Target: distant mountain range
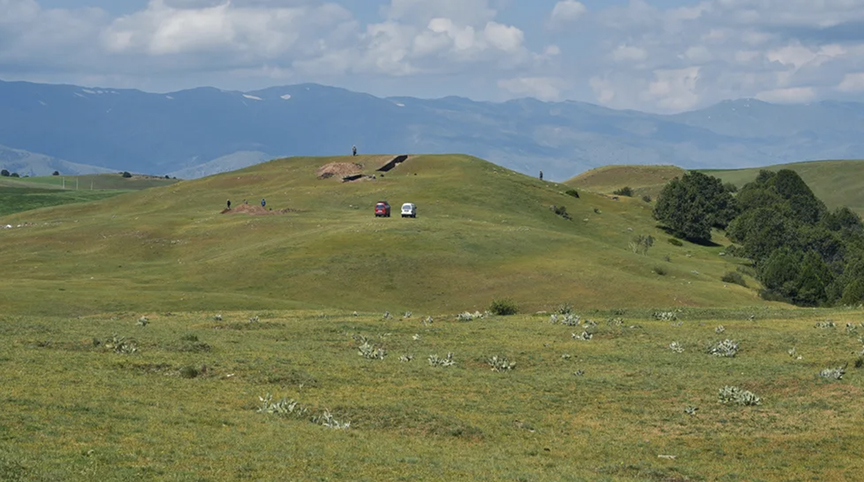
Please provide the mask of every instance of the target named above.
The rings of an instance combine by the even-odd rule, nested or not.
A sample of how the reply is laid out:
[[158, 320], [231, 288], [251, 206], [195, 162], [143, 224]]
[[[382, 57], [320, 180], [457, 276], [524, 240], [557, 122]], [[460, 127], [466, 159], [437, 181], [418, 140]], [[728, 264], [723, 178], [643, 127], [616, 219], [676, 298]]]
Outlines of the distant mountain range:
[[164, 95], [126, 90], [0, 81], [0, 146], [0, 167], [38, 176], [56, 170], [70, 174], [128, 170], [135, 172], [191, 178], [236, 169], [280, 156], [349, 154], [353, 144], [363, 153], [467, 153], [528, 174], [544, 171], [548, 179], [563, 180], [593, 167], [611, 164], [673, 164], [688, 168], [740, 168], [806, 160], [864, 158], [864, 103], [826, 102], [803, 105], [776, 105], [753, 100], [727, 101], [702, 110], [674, 115], [660, 115], [631, 111], [619, 111], [581, 102], [546, 103], [529, 98], [494, 104], [455, 97], [430, 100], [403, 97], [383, 98], [315, 84], [294, 85], [244, 93], [203, 87]]

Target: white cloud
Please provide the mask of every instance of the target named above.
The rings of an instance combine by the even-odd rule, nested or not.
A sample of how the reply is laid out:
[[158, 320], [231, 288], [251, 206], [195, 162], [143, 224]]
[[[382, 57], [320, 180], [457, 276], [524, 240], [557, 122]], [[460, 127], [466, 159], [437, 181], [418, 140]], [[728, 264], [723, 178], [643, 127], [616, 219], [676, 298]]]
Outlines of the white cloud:
[[575, 0], [562, 0], [555, 4], [550, 15], [550, 25], [554, 28], [559, 28], [572, 23], [583, 17], [588, 11], [584, 4]]
[[670, 70], [658, 70], [654, 71], [655, 80], [649, 84], [648, 90], [642, 93], [643, 99], [653, 102], [662, 110], [674, 112], [687, 110], [699, 105], [700, 98], [696, 91], [701, 67], [689, 67], [684, 69]]
[[838, 88], [841, 92], [852, 93], [864, 92], [864, 72], [859, 73], [850, 73], [845, 75], [842, 81], [839, 85]]
[[561, 79], [552, 77], [521, 77], [511, 79], [501, 80], [497, 83], [499, 87], [509, 92], [518, 96], [528, 96], [547, 101], [555, 101], [561, 99], [561, 89], [565, 86], [565, 82]]
[[755, 98], [766, 102], [779, 103], [801, 103], [813, 101], [816, 95], [812, 87], [795, 87], [793, 88], [777, 89], [758, 93]]
[[612, 53], [612, 59], [618, 62], [634, 62], [643, 61], [648, 58], [648, 52], [643, 48], [626, 45], [619, 45]]
[[315, 81], [362, 89], [381, 85], [377, 93], [438, 96], [452, 94], [492, 99], [523, 94], [548, 99], [572, 98], [598, 102], [612, 107], [667, 112], [704, 106], [728, 98], [757, 97], [782, 101], [808, 101], [837, 96], [864, 101], [864, 36], [859, 27], [864, 21], [864, 0], [702, 0], [683, 7], [664, 7], [658, 0], [631, 0], [588, 9], [577, 0], [549, 1], [550, 11], [538, 21], [521, 14], [527, 3], [510, 0], [387, 0], [375, 20], [367, 21], [371, 2], [332, 0], [151, 0], [126, 16], [113, 16], [97, 8], [43, 8], [37, 0], [0, 0], [0, 74], [3, 78], [149, 88], [157, 84], [161, 90], [206, 84], [229, 88], [260, 87], [276, 83]]

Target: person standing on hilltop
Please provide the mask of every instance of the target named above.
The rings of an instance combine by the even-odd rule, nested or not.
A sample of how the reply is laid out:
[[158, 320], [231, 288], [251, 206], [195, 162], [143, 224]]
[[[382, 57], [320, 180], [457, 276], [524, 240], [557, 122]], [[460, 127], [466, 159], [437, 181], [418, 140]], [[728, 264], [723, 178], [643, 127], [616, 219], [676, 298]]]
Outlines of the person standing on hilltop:
[[539, 174], [539, 178], [542, 182], [544, 176], [543, 173], [542, 169]]
[[231, 208], [231, 203], [230, 199], [228, 200], [227, 201], [227, 209], [230, 210]]
[[262, 208], [265, 208], [266, 206], [266, 200], [262, 198], [261, 204]]
[[353, 145], [352, 148], [352, 152], [353, 156], [357, 156], [357, 149], [356, 145]]

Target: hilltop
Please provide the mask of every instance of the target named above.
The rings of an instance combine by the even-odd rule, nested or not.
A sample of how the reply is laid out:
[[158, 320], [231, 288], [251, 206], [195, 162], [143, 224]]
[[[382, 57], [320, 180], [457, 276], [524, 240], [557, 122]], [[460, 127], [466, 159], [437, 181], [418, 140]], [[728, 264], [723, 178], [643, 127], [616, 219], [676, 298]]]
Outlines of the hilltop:
[[[724, 182], [735, 184], [739, 188], [755, 179], [760, 170], [777, 171], [783, 169], [789, 169], [797, 172], [819, 198], [832, 210], [845, 205], [860, 215], [864, 215], [864, 160], [831, 160], [794, 163], [741, 169], [723, 170], [709, 170], [703, 169], [698, 171], [720, 178]], [[645, 166], [617, 165], [599, 168], [581, 174], [565, 182], [565, 184], [581, 189], [608, 194], [625, 186], [632, 187], [638, 196], [646, 194], [655, 197], [669, 180], [686, 172], [683, 168], [672, 166]]]
[[624, 187], [630, 187], [634, 192], [634, 196], [639, 197], [646, 195], [656, 197], [667, 183], [674, 178], [682, 175], [686, 172], [683, 168], [672, 166], [614, 165], [616, 166], [606, 166], [590, 170], [566, 181], [565, 184], [579, 189], [585, 189], [599, 193], [605, 193], [610, 194]]
[[[719, 278], [738, 267], [736, 260], [720, 257], [723, 247], [671, 246], [651, 217], [651, 205], [636, 199], [612, 200], [606, 196], [583, 192], [578, 200], [566, 194], [566, 185], [541, 181], [466, 155], [419, 155], [384, 174], [375, 170], [393, 156], [281, 159], [234, 172], [120, 195], [108, 200], [24, 212], [0, 218], [0, 223], [25, 227], [0, 231], [3, 247], [0, 262], [6, 269], [0, 284], [0, 303], [7, 312], [38, 311], [64, 315], [122, 310], [194, 310], [330, 308], [377, 311], [415, 310], [441, 314], [486, 307], [493, 298], [512, 298], [527, 312], [550, 310], [568, 301], [581, 308], [708, 306], [746, 306], [760, 304], [752, 279], [750, 288], [724, 284]], [[372, 206], [385, 198], [397, 209], [405, 201], [418, 205], [418, 219], [374, 219]], [[257, 205], [263, 197], [278, 216], [221, 215], [228, 198], [237, 206], [245, 200]], [[353, 169], [363, 177], [343, 184], [340, 175], [326, 177], [318, 170], [331, 163], [358, 164]], [[655, 236], [657, 243], [645, 256], [633, 252], [627, 244], [638, 234]], [[555, 214], [552, 206], [564, 206], [572, 221]], [[718, 235], [716, 243], [729, 244]]]
[[777, 171], [783, 169], [789, 169], [797, 172], [813, 191], [829, 208], [848, 207], [860, 215], [864, 215], [864, 160], [831, 160], [774, 165], [760, 168], [755, 168], [731, 170], [702, 170], [707, 174], [717, 177], [726, 182], [730, 182], [740, 187], [749, 182], [753, 181], [760, 170]]

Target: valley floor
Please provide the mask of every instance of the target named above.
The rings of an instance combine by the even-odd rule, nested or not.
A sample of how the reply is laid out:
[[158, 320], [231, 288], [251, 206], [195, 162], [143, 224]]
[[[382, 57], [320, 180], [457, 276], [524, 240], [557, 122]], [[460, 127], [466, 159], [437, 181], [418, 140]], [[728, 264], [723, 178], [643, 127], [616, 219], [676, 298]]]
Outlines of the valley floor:
[[[763, 480], [858, 480], [864, 465], [858, 449], [864, 443], [863, 368], [855, 368], [862, 349], [862, 311], [761, 309], [688, 309], [654, 317], [649, 311], [591, 312], [579, 320], [545, 314], [476, 318], [467, 322], [433, 313], [398, 314], [290, 311], [211, 313], [117, 313], [71, 318], [0, 316], [0, 370], [3, 388], [0, 415], [0, 480], [413, 480], [604, 480], [608, 481]], [[720, 404], [717, 393], [728, 384], [761, 396], [760, 406]], [[717, 357], [706, 352], [713, 343], [727, 339], [740, 343], [736, 357]], [[495, 356], [515, 364], [514, 370], [494, 371], [488, 361]], [[820, 377], [820, 370], [847, 366], [841, 380]], [[432, 366], [430, 359], [447, 360], [450, 352], [454, 366]], [[299, 405], [274, 404], [285, 396]]]

